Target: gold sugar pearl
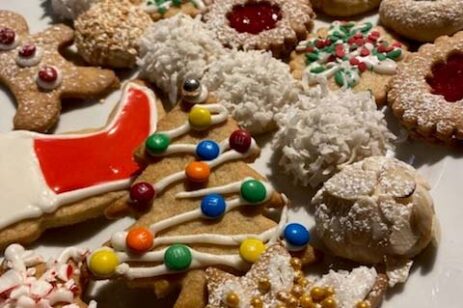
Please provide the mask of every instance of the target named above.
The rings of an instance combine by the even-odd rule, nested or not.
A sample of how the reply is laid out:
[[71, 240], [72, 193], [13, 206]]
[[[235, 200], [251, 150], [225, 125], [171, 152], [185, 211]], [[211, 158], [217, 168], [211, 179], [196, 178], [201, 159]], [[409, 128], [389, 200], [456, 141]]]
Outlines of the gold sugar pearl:
[[238, 295], [234, 292], [231, 292], [227, 294], [225, 302], [230, 307], [238, 307], [240, 303], [240, 300]]
[[300, 270], [296, 270], [294, 274], [294, 281], [296, 281], [300, 279], [304, 278], [304, 275], [302, 271]]
[[302, 295], [303, 291], [304, 291], [302, 286], [298, 285], [294, 285], [291, 290], [291, 292], [294, 296], [299, 297]]
[[333, 287], [329, 287], [325, 288], [325, 291], [327, 296], [330, 296], [335, 294], [335, 291]]
[[294, 257], [290, 259], [290, 263], [294, 270], [301, 270], [302, 266], [302, 261], [298, 258], [294, 258]]
[[262, 308], [263, 306], [263, 300], [259, 297], [253, 297], [251, 300], [250, 305], [251, 303], [251, 307], [256, 308]]
[[371, 306], [369, 302], [370, 301], [361, 301], [356, 304], [356, 308], [370, 308]]
[[288, 308], [285, 304], [281, 303], [279, 304], [277, 304], [276, 308]]
[[281, 291], [276, 294], [276, 298], [281, 301], [285, 302], [289, 299], [289, 295], [288, 293], [284, 291]]
[[336, 308], [337, 306], [337, 304], [334, 298], [332, 297], [326, 297], [321, 303], [322, 308]]
[[267, 293], [271, 288], [271, 284], [268, 278], [263, 278], [258, 281], [258, 288], [261, 293]]
[[289, 296], [287, 300], [286, 301], [287, 306], [293, 308], [297, 307], [298, 303], [298, 299], [297, 298], [293, 296]]
[[303, 278], [299, 279], [295, 282], [302, 287], [306, 287], [309, 283], [309, 279], [308, 281], [306, 278]]
[[311, 294], [306, 293], [300, 297], [300, 306], [303, 308], [314, 308], [315, 306], [310, 295]]
[[325, 297], [326, 299], [326, 293], [324, 288], [319, 287], [315, 287], [311, 289], [310, 294], [313, 300], [313, 301], [318, 302], [322, 301]]

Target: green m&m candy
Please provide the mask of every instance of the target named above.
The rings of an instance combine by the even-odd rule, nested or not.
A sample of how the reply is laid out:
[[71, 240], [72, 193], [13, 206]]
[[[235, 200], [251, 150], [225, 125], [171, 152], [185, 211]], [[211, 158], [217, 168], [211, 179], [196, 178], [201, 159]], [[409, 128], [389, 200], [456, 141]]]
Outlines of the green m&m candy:
[[248, 180], [243, 183], [242, 183], [240, 191], [242, 198], [247, 201], [251, 203], [257, 203], [261, 202], [265, 200], [267, 196], [267, 192], [265, 187], [263, 183], [259, 181], [255, 180]]
[[185, 245], [181, 244], [174, 244], [169, 247], [166, 251], [164, 255], [164, 263], [168, 269], [172, 270], [179, 271], [187, 269], [190, 265], [192, 261], [192, 255], [189, 247]]
[[170, 143], [170, 138], [165, 134], [159, 133], [155, 133], [148, 137], [145, 142], [145, 147], [148, 153], [152, 155], [157, 155], [163, 153], [168, 147]]

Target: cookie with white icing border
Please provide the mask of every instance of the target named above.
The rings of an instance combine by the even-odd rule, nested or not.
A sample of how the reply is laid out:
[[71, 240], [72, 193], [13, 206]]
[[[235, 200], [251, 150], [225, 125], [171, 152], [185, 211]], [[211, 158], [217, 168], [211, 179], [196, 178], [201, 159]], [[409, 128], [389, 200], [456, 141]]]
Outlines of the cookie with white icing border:
[[337, 89], [341, 87], [349, 87], [356, 91], [363, 91], [368, 90], [372, 92], [378, 105], [385, 105], [386, 99], [387, 85], [396, 73], [400, 62], [405, 58], [407, 47], [399, 42], [380, 26], [375, 26], [369, 22], [345, 22], [335, 21], [327, 28], [322, 28], [314, 35], [310, 35], [306, 41], [300, 42], [295, 51], [291, 53], [291, 59], [289, 64], [295, 78], [303, 80], [304, 84], [313, 85], [317, 84], [320, 78], [327, 78], [330, 89]]
[[425, 44], [415, 53], [410, 56], [391, 83], [388, 95], [388, 102], [392, 109], [394, 114], [411, 133], [415, 137], [433, 142], [443, 142], [447, 144], [459, 144], [463, 138], [463, 93], [461, 85], [463, 78], [463, 32], [459, 32], [452, 37], [444, 36], [437, 39], [434, 44]]
[[88, 284], [88, 274], [79, 270], [82, 264], [89, 252], [86, 250], [70, 247], [63, 250], [60, 255], [53, 259], [47, 260], [32, 250], [25, 250], [20, 244], [12, 244], [5, 250], [5, 257], [0, 267], [0, 305], [3, 307], [50, 307], [72, 307], [76, 308], [97, 307], [93, 301], [89, 306], [82, 301], [82, 297]]
[[310, 0], [315, 9], [319, 10], [328, 15], [332, 16], [341, 17], [345, 17], [357, 15], [370, 11], [376, 8], [380, 5], [381, 0]]
[[282, 57], [289, 54], [291, 50], [295, 47], [298, 41], [304, 39], [311, 30], [313, 26], [313, 21], [315, 17], [309, 2], [304, 0], [272, 0], [264, 1], [242, 0], [214, 0], [204, 17], [204, 19], [209, 29], [213, 31], [218, 39], [224, 46], [248, 50], [252, 49], [267, 50], [271, 51], [275, 57]]
[[379, 12], [380, 19], [382, 24], [405, 37], [422, 42], [433, 42], [437, 37], [445, 35], [451, 35], [458, 31], [463, 29], [463, 2], [458, 0], [444, 0], [430, 1], [408, 0], [383, 0], [380, 5]]
[[[223, 106], [207, 95], [207, 90], [196, 80], [187, 80], [184, 86], [184, 101], [170, 112], [159, 123], [158, 132], [150, 137], [138, 153], [139, 159], [152, 162], [137, 179], [128, 196], [107, 210], [108, 215], [123, 215], [131, 212], [138, 220], [129, 230], [114, 233], [107, 247], [94, 251], [88, 259], [88, 267], [97, 278], [126, 279], [131, 286], [153, 288], [158, 296], [164, 296], [178, 288], [182, 289], [175, 307], [203, 307], [206, 301], [204, 268], [211, 265], [238, 272], [247, 270], [265, 248], [265, 244], [277, 240], [287, 228], [287, 209], [282, 210], [278, 223], [264, 215], [267, 211], [284, 207], [287, 199], [275, 191], [265, 178], [245, 164], [254, 160], [259, 155], [259, 149], [255, 141], [246, 131], [240, 130]], [[293, 223], [291, 227], [297, 237], [284, 238], [288, 246], [297, 251], [304, 263], [314, 262], [315, 258], [313, 248], [307, 246], [310, 236], [305, 226]]]
[[74, 35], [73, 30], [62, 24], [55, 25], [42, 32], [34, 34], [29, 34], [27, 23], [22, 16], [13, 12], [0, 10], [0, 82], [10, 90], [15, 98], [18, 107], [14, 120], [14, 128], [44, 132], [49, 130], [57, 123], [61, 110], [61, 98], [91, 98], [106, 94], [118, 86], [118, 80], [113, 71], [92, 67], [80, 67], [66, 60], [59, 52], [59, 48], [72, 44]]
[[141, 171], [142, 167], [134, 161], [133, 154], [139, 143], [156, 130], [158, 114], [162, 115], [163, 110], [153, 94], [148, 88], [130, 82], [125, 87], [119, 104], [105, 128], [98, 130], [90, 130], [80, 133], [57, 135], [49, 135], [23, 131], [16, 131], [0, 134], [0, 218], [0, 249], [13, 242], [26, 243], [34, 241], [46, 229], [76, 223], [103, 215], [103, 210], [123, 194], [123, 190], [129, 187], [133, 177]]
[[205, 12], [207, 8], [213, 0], [130, 0], [135, 4], [140, 5], [142, 9], [150, 15], [153, 21], [157, 21], [161, 19], [173, 17], [175, 15], [180, 14], [184, 14], [193, 17]]

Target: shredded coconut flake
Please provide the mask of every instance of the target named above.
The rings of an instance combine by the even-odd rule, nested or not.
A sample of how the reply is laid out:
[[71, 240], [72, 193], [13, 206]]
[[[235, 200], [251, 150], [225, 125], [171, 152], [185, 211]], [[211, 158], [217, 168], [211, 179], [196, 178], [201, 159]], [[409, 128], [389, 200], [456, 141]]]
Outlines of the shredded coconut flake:
[[201, 78], [208, 65], [218, 58], [218, 56], [224, 53], [224, 49], [220, 43], [213, 39], [214, 35], [212, 32], [206, 29], [204, 24], [199, 19], [195, 19], [183, 14], [178, 14], [175, 16], [158, 22], [154, 24], [146, 30], [139, 43], [140, 51], [138, 63], [141, 69], [140, 74], [154, 83], [169, 96], [171, 103], [175, 103], [178, 98], [178, 91], [185, 78]]
[[363, 92], [355, 93], [350, 90], [341, 90], [333, 92], [327, 92], [322, 89], [318, 88], [310, 91], [305, 95], [300, 95], [298, 104], [289, 108], [286, 112], [278, 115], [277, 120], [280, 130], [275, 137], [274, 148], [281, 149], [282, 155], [280, 164], [286, 172], [294, 176], [295, 180], [304, 185], [315, 187], [330, 177], [343, 165], [349, 164], [370, 156], [383, 155], [389, 150], [393, 148], [391, 142], [395, 137], [388, 129], [382, 112], [378, 111], [374, 100], [369, 92]]
[[216, 95], [220, 103], [224, 104], [241, 126], [254, 134], [270, 131], [276, 127], [275, 115], [283, 111], [287, 106], [296, 103], [299, 91], [296, 82], [290, 74], [288, 65], [272, 57], [270, 53], [255, 51], [244, 52], [240, 51], [233, 51], [223, 55], [211, 64], [203, 79], [204, 84]]

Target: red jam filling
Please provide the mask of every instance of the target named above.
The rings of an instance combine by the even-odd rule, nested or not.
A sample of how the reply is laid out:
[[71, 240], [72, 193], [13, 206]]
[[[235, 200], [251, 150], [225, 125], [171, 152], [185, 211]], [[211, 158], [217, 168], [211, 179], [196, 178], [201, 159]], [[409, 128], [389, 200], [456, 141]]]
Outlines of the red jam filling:
[[432, 75], [426, 79], [432, 89], [431, 93], [438, 95], [442, 95], [449, 102], [455, 102], [463, 99], [463, 53], [456, 53], [449, 55], [446, 62], [440, 62], [433, 65], [432, 69]]
[[277, 23], [281, 18], [281, 11], [279, 5], [273, 5], [266, 1], [262, 1], [258, 2], [248, 2], [242, 5], [235, 5], [232, 10], [227, 15], [230, 25], [233, 28], [240, 33], [258, 34], [263, 31], [275, 28]]

